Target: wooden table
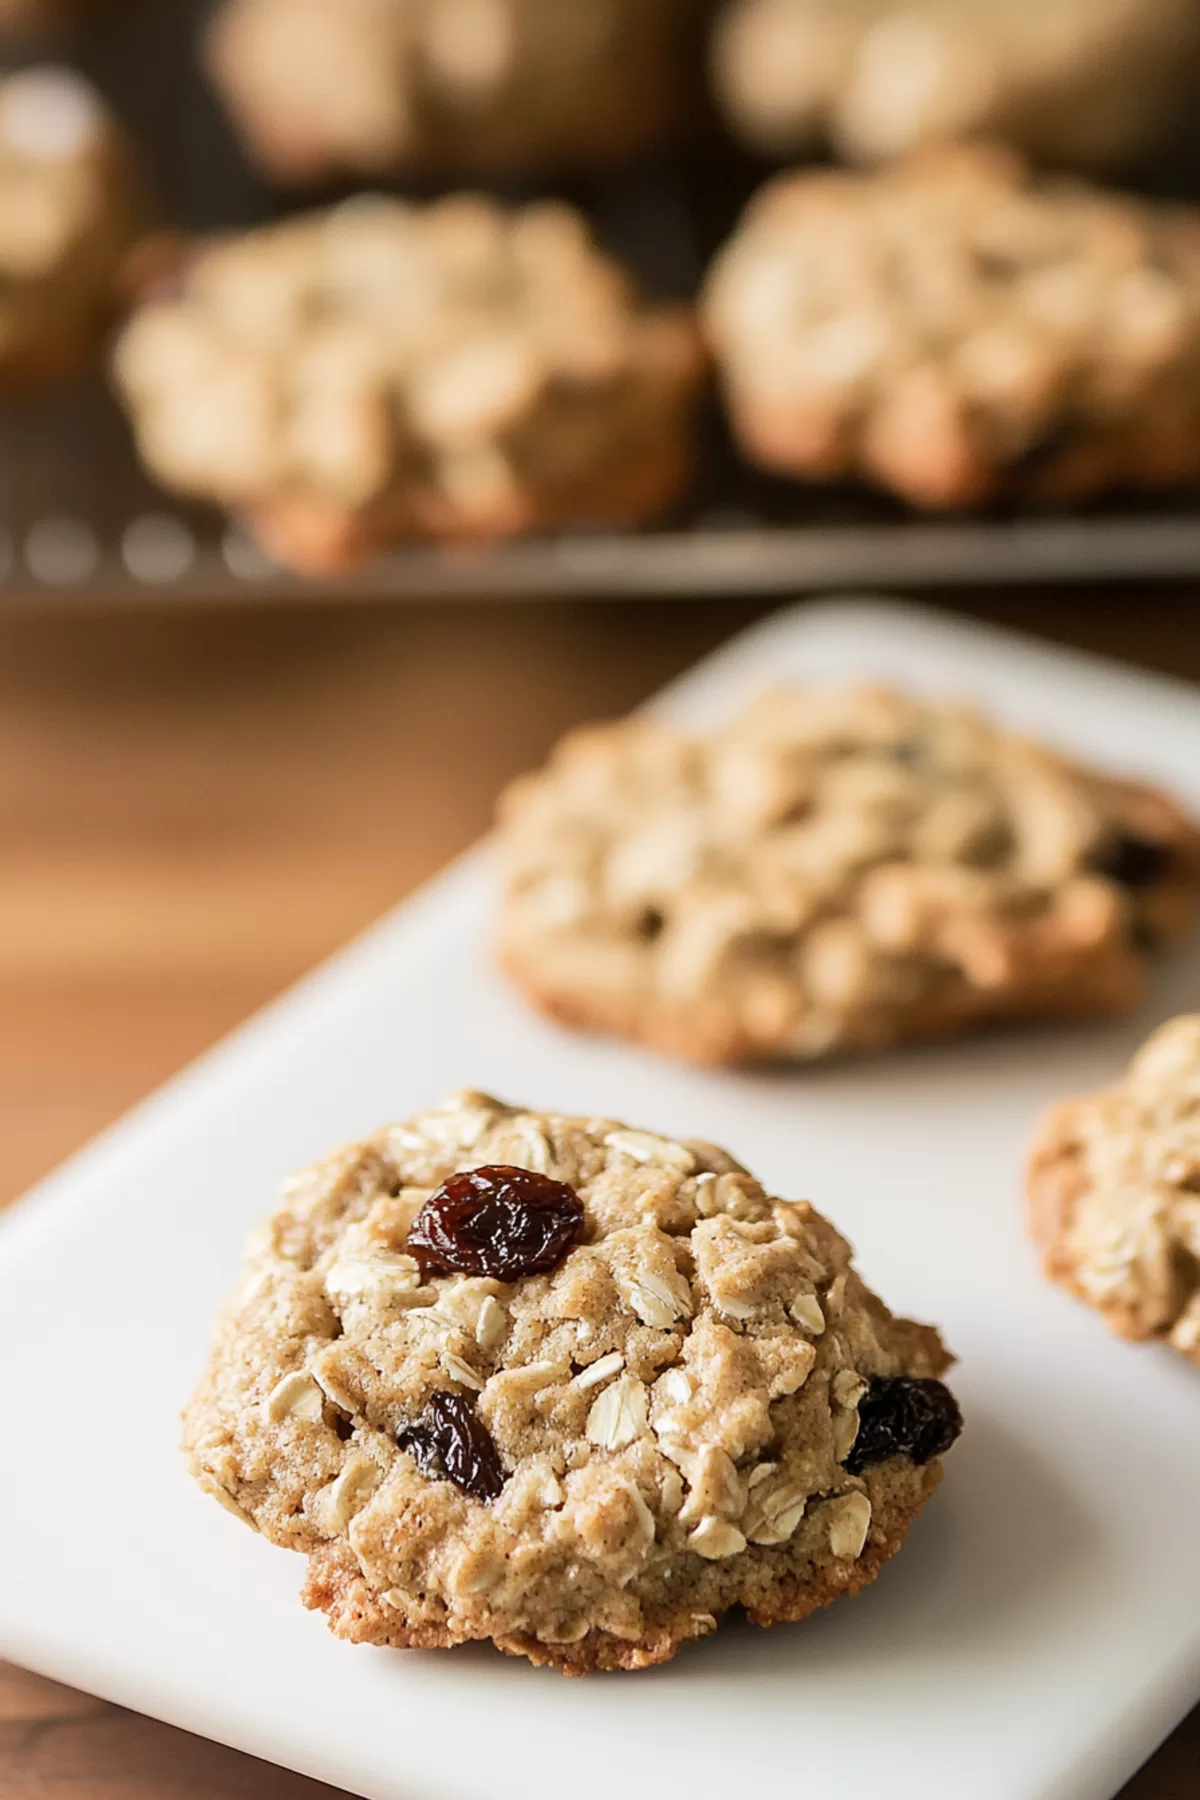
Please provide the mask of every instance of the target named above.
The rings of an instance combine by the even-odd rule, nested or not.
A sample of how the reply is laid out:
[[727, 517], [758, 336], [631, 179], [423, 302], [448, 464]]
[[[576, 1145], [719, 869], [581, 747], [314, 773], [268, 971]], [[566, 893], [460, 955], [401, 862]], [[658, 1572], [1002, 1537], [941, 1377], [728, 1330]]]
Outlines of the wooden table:
[[[749, 606], [620, 605], [561, 608], [548, 605], [99, 617], [38, 615], [0, 620], [0, 1204], [441, 865], [485, 827], [499, 785], [535, 761], [569, 723], [623, 710], [755, 616]], [[311, 1800], [332, 1791], [10, 1668], [0, 1667], [0, 1794], [7, 1800]], [[1200, 679], [1200, 595], [974, 600], [973, 609]], [[1195, 1800], [1200, 1794], [1200, 1711], [1127, 1790], [1123, 1800]]]

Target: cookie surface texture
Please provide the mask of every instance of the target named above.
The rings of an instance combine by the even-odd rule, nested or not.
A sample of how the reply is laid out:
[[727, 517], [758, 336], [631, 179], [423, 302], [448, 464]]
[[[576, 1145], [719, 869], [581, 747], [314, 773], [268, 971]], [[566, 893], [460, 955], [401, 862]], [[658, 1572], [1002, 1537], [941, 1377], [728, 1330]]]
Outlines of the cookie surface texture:
[[1092, 773], [958, 705], [920, 700], [886, 688], [783, 688], [765, 694], [734, 722], [701, 738], [640, 717], [568, 736], [542, 772], [517, 781], [500, 807], [505, 880], [497, 945], [502, 964], [535, 1004], [567, 1024], [635, 1039], [692, 1061], [799, 1060], [947, 1035], [996, 1019], [1121, 1013], [1142, 994], [1147, 947], [1177, 938], [1191, 922], [1200, 870], [1200, 836], [1180, 808], [1155, 790]]
[[[437, 1648], [477, 1639], [570, 1673], [658, 1664], [739, 1606], [759, 1625], [798, 1619], [874, 1578], [941, 1477], [941, 1460], [962, 1422], [941, 1376], [949, 1359], [935, 1330], [893, 1317], [857, 1276], [846, 1241], [807, 1203], [775, 1200], [725, 1152], [605, 1121], [525, 1112], [470, 1092], [301, 1173], [250, 1244], [240, 1284], [220, 1319], [208, 1371], [185, 1417], [185, 1450], [193, 1475], [231, 1512], [310, 1559], [304, 1597], [342, 1638], [384, 1646]], [[504, 1279], [443, 1269], [443, 1257], [491, 1255], [502, 1238], [506, 1257], [536, 1244], [538, 1273]], [[471, 1171], [472, 1224], [464, 1224], [462, 1172]], [[506, 1236], [504, 1208], [526, 1207]]]
[[1187, 1015], [1160, 1027], [1135, 1057], [1122, 1081], [1109, 1090], [1062, 1103], [1047, 1116], [1032, 1154], [1029, 1177], [1029, 1221], [1051, 1279], [1094, 1308], [1117, 1334], [1133, 1340], [1164, 1342], [1200, 1366], [1200, 1015]]

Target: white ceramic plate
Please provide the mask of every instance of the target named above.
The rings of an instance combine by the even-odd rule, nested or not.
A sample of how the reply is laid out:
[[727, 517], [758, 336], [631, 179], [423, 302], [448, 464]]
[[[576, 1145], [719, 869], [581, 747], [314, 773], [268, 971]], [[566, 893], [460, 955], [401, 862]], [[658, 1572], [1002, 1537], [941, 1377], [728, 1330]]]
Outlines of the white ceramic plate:
[[[7, 1411], [0, 1503], [0, 1653], [91, 1691], [379, 1800], [609, 1800], [617, 1788], [635, 1796], [748, 1794], [835, 1800], [1106, 1800], [1200, 1695], [1200, 1378], [1165, 1352], [1129, 1349], [1039, 1280], [1021, 1225], [1020, 1161], [1034, 1118], [1050, 1099], [1106, 1080], [1156, 1019], [1200, 1000], [1200, 960], [1172, 959], [1140, 1017], [1110, 1028], [1022, 1033], [833, 1069], [766, 1076], [699, 1073], [541, 1024], [490, 972], [485, 947], [491, 899], [487, 854], [475, 854], [66, 1166], [0, 1226], [0, 1385]], [[177, 1413], [202, 1363], [211, 1316], [234, 1273], [242, 1239], [293, 1165], [468, 1084], [543, 1108], [588, 1110], [726, 1143], [781, 1194], [812, 1197], [854, 1237], [863, 1270], [893, 1305], [939, 1322], [963, 1361], [955, 1380], [969, 1423], [943, 1486], [901, 1555], [867, 1594], [803, 1625], [765, 1633], [734, 1623], [658, 1672], [572, 1682], [484, 1650], [407, 1656], [342, 1646], [296, 1602], [302, 1564], [258, 1540], [194, 1489], [176, 1456]], [[787, 613], [743, 637], [668, 695], [667, 709], [690, 720], [721, 716], [766, 680], [889, 675], [926, 688], [960, 691], [1098, 761], [1163, 779], [1200, 805], [1200, 704], [1194, 691], [906, 608], [836, 603]]]

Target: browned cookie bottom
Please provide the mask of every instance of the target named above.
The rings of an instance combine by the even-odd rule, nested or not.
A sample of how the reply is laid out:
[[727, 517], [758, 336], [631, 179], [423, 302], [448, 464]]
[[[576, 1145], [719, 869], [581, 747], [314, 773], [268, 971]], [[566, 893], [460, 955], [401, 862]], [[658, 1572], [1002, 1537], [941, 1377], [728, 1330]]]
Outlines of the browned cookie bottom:
[[360, 566], [390, 548], [433, 541], [467, 550], [569, 527], [633, 526], [659, 519], [688, 487], [694, 468], [694, 445], [682, 435], [669, 441], [635, 444], [621, 467], [570, 493], [509, 493], [494, 508], [467, 512], [436, 491], [408, 494], [393, 510], [383, 507], [361, 514], [324, 503], [314, 495], [274, 501], [249, 515], [248, 529], [270, 558], [307, 575], [337, 574]]
[[[725, 1608], [740, 1608], [751, 1623], [763, 1628], [799, 1622], [840, 1599], [853, 1598], [870, 1585], [900, 1548], [923, 1506], [941, 1484], [945, 1470], [940, 1462], [917, 1469], [897, 1459], [876, 1471], [868, 1483], [873, 1515], [865, 1548], [854, 1562], [827, 1553], [814, 1557], [808, 1569], [798, 1572], [762, 1567], [753, 1582], [732, 1582]], [[722, 1613], [685, 1605], [650, 1619], [636, 1643], [602, 1631], [591, 1631], [576, 1644], [553, 1647], [524, 1632], [489, 1639], [501, 1651], [575, 1678], [602, 1671], [636, 1671], [670, 1662], [685, 1646], [714, 1634]], [[402, 1623], [392, 1609], [381, 1605], [351, 1555], [336, 1552], [312, 1557], [302, 1595], [305, 1606], [325, 1613], [334, 1635], [353, 1643], [389, 1648], [431, 1650], [452, 1648], [481, 1638], [454, 1634], [444, 1623]]]

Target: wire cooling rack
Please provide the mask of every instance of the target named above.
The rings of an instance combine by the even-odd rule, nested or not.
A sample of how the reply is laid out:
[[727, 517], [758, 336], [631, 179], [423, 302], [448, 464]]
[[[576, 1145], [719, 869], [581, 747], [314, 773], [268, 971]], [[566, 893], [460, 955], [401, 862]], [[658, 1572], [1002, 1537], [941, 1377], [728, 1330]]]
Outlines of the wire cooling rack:
[[[249, 598], [295, 604], [310, 599], [612, 595], [778, 594], [886, 583], [906, 586], [1188, 577], [1200, 573], [1200, 502], [1152, 506], [1129, 501], [1075, 514], [930, 520], [857, 490], [807, 490], [759, 475], [740, 462], [715, 411], [703, 424], [699, 475], [688, 502], [664, 526], [640, 532], [567, 533], [486, 550], [401, 548], [345, 574], [309, 582], [269, 562], [239, 528], [207, 508], [180, 506], [140, 470], [123, 419], [100, 372], [69, 387], [0, 404], [0, 607], [55, 598], [87, 603], [202, 604]], [[280, 196], [263, 185], [244, 160], [199, 66], [196, 44], [212, 0], [127, 0], [102, 9], [82, 33], [22, 46], [10, 62], [48, 57], [75, 62], [106, 92], [150, 161], [164, 219], [196, 231], [244, 227], [330, 195]], [[602, 236], [656, 293], [694, 294], [707, 261], [766, 169], [735, 153], [714, 131], [698, 138], [686, 159], [556, 191], [587, 209]], [[1195, 186], [1200, 162], [1188, 155], [1149, 184], [1175, 192]], [[507, 187], [514, 199], [536, 190]]]

